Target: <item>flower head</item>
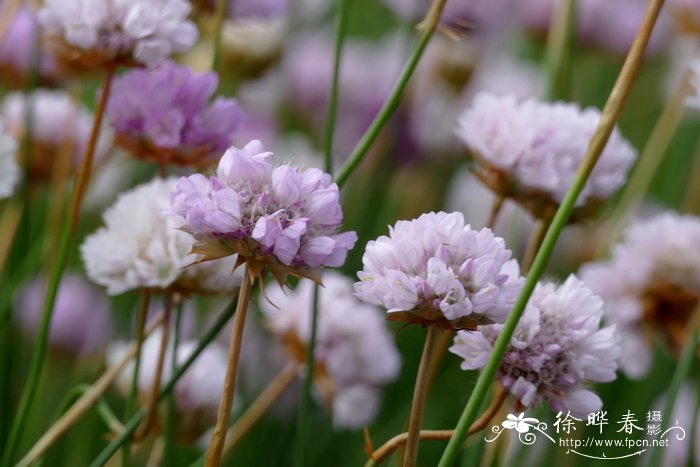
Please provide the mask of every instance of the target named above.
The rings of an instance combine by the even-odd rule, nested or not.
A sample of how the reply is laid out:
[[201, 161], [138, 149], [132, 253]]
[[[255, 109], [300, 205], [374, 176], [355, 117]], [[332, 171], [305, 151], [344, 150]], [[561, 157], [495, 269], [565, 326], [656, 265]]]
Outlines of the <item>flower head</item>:
[[388, 311], [390, 320], [400, 320], [429, 325], [434, 324], [447, 329], [473, 329], [476, 325], [504, 321], [513, 304], [522, 284], [517, 263], [510, 260], [511, 252], [505, 248], [503, 239], [494, 236], [488, 227], [477, 232], [465, 223], [461, 213], [430, 212], [410, 221], [399, 221], [390, 231], [389, 237], [383, 236], [368, 243], [363, 258], [363, 270], [357, 274], [360, 280], [355, 285], [356, 295], [367, 303], [384, 306]]
[[233, 259], [193, 265], [193, 267], [182, 269], [193, 261], [188, 255], [193, 245], [192, 237], [179, 229], [181, 223], [173, 216], [162, 216], [161, 211], [169, 206], [169, 196], [177, 182], [175, 178], [155, 179], [120, 195], [116, 202], [103, 215], [105, 226], [87, 237], [80, 249], [87, 273], [91, 280], [106, 287], [108, 293], [113, 295], [137, 288], [151, 288], [164, 289], [172, 286], [182, 293], [230, 293], [240, 278], [232, 279]]
[[198, 37], [197, 27], [187, 18], [192, 6], [187, 0], [105, 0], [101, 1], [85, 0], [47, 0], [40, 12], [40, 19], [61, 58], [82, 68], [112, 67], [117, 64], [136, 62], [149, 66], [155, 66], [174, 53], [184, 52], [194, 45]]
[[[87, 146], [93, 122], [93, 116], [88, 110], [80, 106], [64, 91], [39, 89], [30, 94], [15, 92], [8, 94], [3, 101], [0, 112], [9, 132], [18, 139], [25, 133], [27, 112], [31, 109], [31, 125], [32, 149], [28, 164], [30, 179], [46, 180], [56, 175], [57, 159], [61, 161], [63, 166], [68, 169], [75, 169]], [[112, 145], [113, 135], [109, 128], [103, 128], [96, 145], [95, 156], [98, 160], [107, 154]]]
[[[113, 325], [108, 304], [101, 290], [92, 285], [78, 274], [65, 274], [61, 281], [51, 321], [48, 341], [51, 346], [75, 355], [89, 356], [103, 350], [113, 330]], [[42, 279], [33, 279], [24, 289], [15, 304], [14, 316], [27, 333], [33, 335], [38, 333], [42, 316], [42, 308], [46, 293], [47, 282]]]
[[[569, 411], [575, 416], [584, 416], [599, 409], [602, 405], [600, 398], [586, 387], [587, 381], [606, 382], [614, 380], [618, 357], [620, 353], [619, 340], [614, 331], [614, 326], [600, 328], [603, 311], [603, 301], [574, 276], [570, 276], [561, 286], [550, 283], [540, 283], [536, 288], [523, 315], [514, 332], [496, 375], [502, 386], [515, 396], [521, 406], [532, 407], [543, 399], [556, 411]], [[459, 331], [452, 347], [448, 350], [464, 359], [460, 367], [466, 371], [483, 367], [503, 326], [495, 324], [478, 327], [477, 332]]]
[[16, 141], [4, 131], [2, 124], [0, 122], [0, 199], [11, 196], [18, 181], [20, 176], [20, 168], [15, 159], [15, 155], [17, 147]]
[[[328, 273], [323, 276], [324, 287], [319, 290], [319, 315], [317, 341], [314, 352], [317, 369], [315, 373], [315, 384], [321, 397], [332, 408], [334, 425], [344, 427], [358, 427], [368, 424], [377, 414], [379, 406], [379, 388], [397, 377], [400, 364], [400, 357], [380, 312], [375, 308], [359, 302], [353, 295], [352, 280], [337, 273]], [[268, 326], [281, 341], [291, 357], [301, 365], [305, 363], [306, 350], [311, 332], [310, 328], [314, 286], [310, 281], [302, 281], [294, 291], [286, 293], [278, 287], [268, 287], [266, 293], [270, 301], [261, 301], [260, 305], [265, 315]]]
[[171, 196], [172, 209], [167, 212], [185, 221], [182, 228], [193, 235], [197, 241], [192, 252], [203, 254], [206, 260], [237, 253], [239, 263], [246, 262], [251, 273], [257, 277], [267, 265], [280, 284], [291, 274], [317, 279], [317, 271], [324, 266], [336, 267], [343, 265], [348, 250], [353, 247], [357, 239], [355, 232], [336, 233], [343, 218], [339, 200], [339, 189], [331, 180], [329, 175], [318, 169], [301, 169], [288, 165], [273, 166], [268, 160], [271, 153], [265, 152], [260, 141], [254, 140], [241, 149], [230, 147], [221, 159], [215, 176], [209, 177], [199, 174], [181, 178]]
[[[520, 102], [512, 95], [502, 96], [478, 94], [472, 106], [460, 117], [456, 132], [468, 148], [476, 163], [475, 173], [495, 192], [515, 199], [537, 217], [549, 216], [563, 199], [586, 152], [590, 140], [600, 120], [600, 113], [592, 108], [581, 110], [576, 104], [556, 103], [550, 104], [531, 99]], [[602, 155], [577, 201], [579, 216], [586, 213], [586, 208], [614, 193], [626, 181], [626, 173], [636, 156], [634, 148], [615, 129]]]
[[605, 301], [605, 321], [616, 324], [618, 332], [622, 337], [622, 355], [620, 365], [628, 376], [638, 378], [644, 376], [648, 371], [651, 363], [653, 342], [658, 334], [662, 335], [673, 353], [679, 353], [687, 338], [687, 323], [700, 298], [700, 219], [693, 216], [683, 215], [668, 212], [633, 224], [627, 230], [621, 243], [614, 247], [611, 260], [585, 265], [581, 271], [581, 276], [588, 286]]
[[216, 74], [212, 72], [197, 74], [188, 68], [167, 60], [155, 70], [132, 70], [116, 78], [107, 109], [107, 116], [116, 132], [117, 143], [124, 147], [137, 157], [161, 163], [195, 166], [208, 166], [223, 151], [231, 145], [236, 131], [243, 119], [243, 113], [235, 100], [221, 97], [210, 103], [219, 81]]

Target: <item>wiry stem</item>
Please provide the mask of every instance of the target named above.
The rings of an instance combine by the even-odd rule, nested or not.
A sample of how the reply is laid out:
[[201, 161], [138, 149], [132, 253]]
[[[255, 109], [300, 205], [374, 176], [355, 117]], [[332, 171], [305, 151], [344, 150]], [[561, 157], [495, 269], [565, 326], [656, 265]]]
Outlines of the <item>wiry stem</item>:
[[233, 404], [236, 385], [237, 373], [246, 315], [253, 283], [247, 266], [243, 273], [243, 279], [240, 288], [229, 348], [226, 378], [217, 417], [217, 422], [210, 441], [206, 462], [206, 467], [217, 467], [220, 463]]
[[222, 46], [223, 28], [227, 7], [230, 0], [217, 0], [214, 21], [214, 43], [212, 65], [212, 70], [217, 73], [220, 73], [221, 53]]
[[139, 441], [145, 438], [154, 422], [156, 418], [158, 406], [157, 401], [160, 390], [163, 370], [165, 365], [165, 361], [170, 335], [170, 320], [174, 299], [174, 292], [170, 289], [165, 292], [164, 307], [164, 316], [162, 326], [162, 332], [158, 358], [155, 376], [152, 387], [148, 413], [145, 422], [139, 429], [134, 436], [134, 441]]
[[414, 50], [392, 91], [389, 97], [347, 160], [335, 176], [334, 180], [341, 188], [346, 182], [349, 177], [362, 160], [400, 103], [401, 98], [416, 67], [439, 22], [446, 0], [434, 0], [426, 17], [419, 26], [422, 32]]
[[427, 389], [429, 365], [434, 348], [437, 335], [440, 331], [434, 326], [428, 329], [421, 358], [418, 369], [409, 420], [408, 435], [406, 443], [406, 450], [403, 463], [404, 467], [415, 467], [417, 463], [420, 430], [425, 403], [427, 396]]
[[495, 343], [490, 356], [480, 374], [474, 389], [456, 426], [454, 435], [450, 440], [439, 463], [439, 467], [447, 467], [453, 464], [469, 427], [472, 423], [487, 392], [520, 318], [539, 279], [542, 275], [560, 234], [567, 223], [575, 204], [603, 150], [621, 114], [641, 65], [647, 44], [663, 4], [665, 0], [651, 0], [638, 33], [602, 113], [601, 118], [573, 182], [555, 215], [514, 306]]
[[[17, 467], [27, 467], [35, 462], [50, 447], [93, 406], [112, 383], [121, 373], [130, 360], [136, 355], [138, 345], [134, 342], [120, 359], [103, 373], [90, 387], [44, 434], [24, 457], [18, 462]], [[149, 335], [159, 326], [163, 319], [162, 311], [148, 324], [145, 335]]]
[[550, 220], [544, 219], [539, 219], [536, 224], [532, 232], [521, 262], [521, 273], [526, 274], [530, 268], [546, 234], [550, 224]]
[[84, 192], [88, 184], [97, 140], [101, 126], [105, 108], [110, 92], [113, 74], [113, 70], [109, 70], [105, 78], [102, 94], [96, 109], [92, 129], [72, 194], [70, 216], [67, 222], [63, 225], [58, 246], [58, 252], [56, 262], [47, 289], [47, 293], [42, 312], [42, 317], [29, 370], [29, 374], [16, 415], [14, 419], [2, 461], [3, 467], [9, 467], [12, 463], [15, 452], [23, 434], [39, 385], [47, 348], [50, 325], [51, 320], [60, 282], [68, 261], [71, 244], [77, 225]]
[[0, 271], [2, 271], [4, 266], [5, 261], [8, 255], [21, 220], [23, 208], [21, 203], [11, 200], [10, 200], [5, 207], [0, 218], [0, 232], [4, 232], [0, 239]]
[[[190, 367], [209, 344], [213, 341], [229, 320], [234, 312], [233, 302], [217, 320], [210, 329], [200, 340], [196, 348], [176, 371], [168, 382], [161, 390], [159, 396], [159, 401], [173, 392], [176, 383]], [[145, 418], [146, 412], [142, 407], [124, 426], [124, 430], [111, 442], [105, 448], [90, 465], [90, 467], [100, 467], [106, 464], [114, 454], [129, 438], [133, 432], [137, 429], [141, 422]]]
[[[150, 291], [146, 289], [142, 289], [140, 293], [136, 323], [136, 347], [135, 360], [131, 383], [130, 393], [126, 405], [124, 418], [127, 420], [132, 417], [135, 410], [139, 391], [138, 384], [142, 350], [143, 343], [145, 338], [145, 326], [146, 318], [150, 301]], [[130, 444], [126, 443], [122, 452], [122, 466], [127, 467], [130, 463]]]
[[233, 448], [250, 430], [274, 404], [297, 377], [299, 369], [298, 364], [294, 363], [289, 363], [268, 385], [263, 391], [228, 431], [225, 446], [223, 452], [224, 457], [228, 455]]
[[[401, 445], [405, 444], [408, 438], [408, 433], [401, 433], [392, 438], [379, 448], [369, 454], [370, 458], [365, 465], [365, 467], [374, 467], [378, 465], [385, 459], [398, 449]], [[477, 421], [469, 428], [468, 436], [484, 429], [497, 413], [509, 393], [502, 388], [499, 388], [491, 404]], [[421, 430], [419, 437], [420, 440], [449, 440], [453, 434], [455, 430]]]
[[548, 100], [568, 100], [571, 93], [571, 54], [576, 31], [576, 12], [577, 0], [558, 0], [554, 9], [552, 22], [547, 40], [547, 54], [546, 61], [548, 76]]

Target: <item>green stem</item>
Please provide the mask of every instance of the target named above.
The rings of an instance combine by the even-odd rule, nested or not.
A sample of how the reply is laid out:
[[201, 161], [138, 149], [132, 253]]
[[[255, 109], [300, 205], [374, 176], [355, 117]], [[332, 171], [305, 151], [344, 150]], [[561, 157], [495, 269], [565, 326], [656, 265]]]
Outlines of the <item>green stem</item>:
[[334, 180], [340, 188], [346, 183], [349, 177], [362, 160], [398, 106], [403, 93], [439, 22], [441, 13], [447, 0], [434, 0], [425, 19], [421, 24], [422, 33], [409, 60], [403, 70], [389, 97], [347, 160], [337, 173]]
[[546, 61], [548, 76], [547, 98], [552, 101], [557, 100], [569, 100], [571, 94], [572, 78], [571, 56], [573, 49], [576, 31], [576, 16], [577, 0], [559, 0], [555, 7], [552, 24], [547, 40], [547, 54]]
[[216, 4], [214, 30], [214, 43], [212, 65], [212, 70], [218, 74], [220, 74], [220, 69], [223, 28], [227, 7], [229, 0], [218, 0]]
[[420, 431], [425, 403], [427, 397], [428, 387], [428, 376], [430, 368], [430, 363], [435, 345], [436, 338], [439, 331], [437, 327], [433, 326], [428, 329], [421, 358], [418, 369], [412, 402], [410, 412], [408, 432], [404, 457], [404, 467], [415, 467], [417, 463]]
[[338, 107], [340, 72], [342, 60], [342, 50], [347, 31], [350, 0], [338, 0], [337, 20], [333, 70], [330, 96], [326, 116], [324, 155], [324, 170], [330, 174], [333, 170], [333, 145], [337, 114]]
[[576, 201], [600, 156], [622, 112], [640, 68], [648, 41], [661, 9], [665, 0], [650, 0], [644, 19], [617, 80], [602, 112], [601, 118], [573, 182], [555, 215], [514, 306], [495, 343], [490, 357], [479, 375], [474, 389], [457, 424], [454, 435], [450, 440], [439, 463], [439, 467], [447, 467], [454, 464], [469, 427], [475, 419], [480, 406], [486, 395], [513, 333], [534, 289], [546, 266], [559, 236], [566, 225]]
[[[135, 410], [139, 391], [138, 384], [141, 359], [142, 347], [144, 339], [146, 318], [150, 300], [150, 292], [146, 289], [142, 289], [140, 293], [137, 315], [136, 328], [136, 353], [134, 359], [134, 368], [132, 378], [130, 391], [125, 410], [124, 419], [127, 420], [132, 416]], [[126, 443], [122, 452], [122, 466], [127, 467], [130, 465], [131, 452], [130, 451], [130, 443]]]
[[111, 70], [106, 75], [102, 93], [95, 113], [92, 130], [73, 190], [71, 200], [71, 216], [63, 224], [59, 238], [57, 258], [49, 283], [42, 313], [42, 317], [29, 370], [29, 374], [16, 415], [14, 419], [2, 458], [2, 466], [10, 467], [27, 423], [30, 411], [34, 404], [34, 400], [37, 394], [46, 355], [51, 320], [60, 282], [67, 265], [70, 255], [72, 239], [76, 229], [83, 196], [88, 183], [96, 145], [106, 105], [110, 92], [113, 74]]
[[[174, 465], [174, 433], [176, 402], [172, 392], [168, 396], [166, 410], [166, 421], [164, 431], [163, 466]], [[177, 308], [174, 328], [173, 333], [173, 350], [171, 356], [171, 374], [173, 374], [177, 365], [177, 349], [179, 345], [180, 335], [180, 330], [184, 304], [184, 300], [180, 300]]]
[[312, 429], [311, 408], [313, 403], [312, 398], [312, 392], [315, 360], [314, 351], [311, 344], [315, 342], [317, 338], [319, 297], [320, 293], [320, 288], [316, 285], [314, 289], [311, 322], [311, 333], [306, 357], [306, 374], [304, 378], [300, 402], [297, 419], [297, 439], [295, 444], [294, 457], [294, 464], [298, 467], [304, 467], [306, 465], [306, 450]]
[[[698, 329], [700, 326], [700, 307], [697, 307], [688, 325], [689, 334], [674, 372], [671, 381], [664, 404], [663, 411], [664, 417], [662, 423], [662, 433], [668, 429], [674, 411], [674, 407], [679, 393], [689, 373], [695, 358], [696, 351], [700, 342], [700, 335]], [[660, 467], [662, 457], [661, 455], [662, 449], [658, 448], [652, 450], [649, 462], [648, 467]]]
[[[205, 349], [216, 337], [225, 326], [233, 315], [238, 301], [234, 300], [206, 334], [201, 338], [195, 350], [175, 372], [166, 385], [161, 389], [158, 400], [160, 401], [165, 397], [171, 394], [174, 389], [177, 382]], [[110, 459], [129, 439], [146, 415], [146, 408], [141, 408], [125, 425], [123, 431], [115, 439], [110, 442], [90, 465], [90, 467], [99, 467], [105, 465]]]

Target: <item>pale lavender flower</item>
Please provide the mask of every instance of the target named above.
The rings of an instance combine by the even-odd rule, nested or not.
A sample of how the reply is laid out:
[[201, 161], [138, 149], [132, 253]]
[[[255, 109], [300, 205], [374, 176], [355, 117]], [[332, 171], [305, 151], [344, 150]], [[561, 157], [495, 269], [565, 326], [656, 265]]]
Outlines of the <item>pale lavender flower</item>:
[[[572, 182], [600, 119], [600, 112], [594, 108], [580, 109], [577, 105], [559, 102], [551, 104], [531, 99], [520, 102], [512, 95], [502, 96], [479, 94], [460, 118], [456, 132], [459, 138], [465, 143], [476, 163], [476, 174], [497, 193], [513, 198], [538, 217], [552, 212], [552, 205], [562, 201]], [[583, 213], [587, 205], [605, 199], [616, 191], [626, 180], [626, 173], [637, 155], [635, 150], [615, 128], [600, 159], [576, 203]]]
[[[58, 292], [49, 331], [49, 345], [77, 356], [89, 356], [103, 350], [113, 331], [113, 325], [108, 304], [102, 292], [90, 284], [81, 275], [69, 273], [62, 278]], [[35, 279], [28, 283], [15, 303], [13, 315], [27, 334], [34, 336], [39, 330], [43, 306], [46, 295], [46, 281], [42, 279]]]
[[653, 354], [653, 344], [657, 335], [662, 335], [673, 353], [679, 353], [687, 337], [687, 323], [700, 298], [700, 218], [668, 212], [645, 220], [637, 221], [628, 228], [621, 243], [615, 246], [610, 260], [584, 265], [581, 271], [581, 276], [588, 286], [605, 301], [605, 320], [616, 325], [621, 338], [622, 353], [620, 366], [627, 375], [633, 378], [640, 378], [648, 374]]
[[[15, 88], [20, 88], [26, 86], [26, 81], [34, 67], [34, 49], [39, 47], [39, 27], [35, 12], [26, 5], [21, 5], [15, 13], [0, 43], [0, 78], [6, 83]], [[41, 49], [39, 58], [38, 77], [41, 82], [46, 84], [55, 82], [60, 75], [55, 59], [47, 50]]]
[[[31, 125], [32, 151], [27, 166], [31, 180], [45, 180], [55, 175], [56, 159], [61, 157], [69, 169], [75, 169], [83, 155], [88, 142], [93, 123], [93, 115], [85, 108], [76, 103], [65, 91], [39, 89], [28, 95], [20, 92], [12, 92], [3, 99], [0, 109], [0, 114], [8, 132], [18, 139], [24, 136], [28, 106], [31, 106]], [[113, 132], [105, 126], [100, 133], [95, 150], [95, 159], [102, 159], [112, 147]]]
[[176, 178], [162, 179], [157, 178], [120, 195], [116, 202], [103, 214], [105, 225], [86, 238], [80, 249], [88, 277], [94, 282], [108, 288], [106, 293], [113, 295], [137, 288], [151, 288], [162, 289], [173, 287], [183, 293], [230, 293], [240, 280], [240, 276], [231, 277], [235, 257], [185, 267], [199, 259], [188, 256], [194, 241], [190, 235], [180, 230], [181, 222], [173, 216], [162, 216], [161, 211], [169, 206], [169, 198], [177, 183]]
[[[227, 357], [225, 348], [214, 341], [208, 345], [178, 381], [174, 392], [177, 415], [177, 433], [179, 438], [188, 441], [194, 441], [214, 424], [224, 384]], [[156, 373], [162, 337], [162, 332], [159, 328], [143, 342], [139, 371], [138, 390], [141, 400], [149, 400]], [[119, 391], [126, 396], [130, 393], [134, 364], [132, 359], [126, 366], [115, 383]], [[178, 366], [183, 364], [197, 348], [199, 342], [187, 340], [178, 345], [175, 357]], [[116, 363], [126, 352], [129, 344], [124, 342], [114, 342], [108, 347], [106, 359], [109, 366]], [[173, 373], [171, 365], [173, 348], [171, 339], [165, 355], [165, 363], [161, 377], [162, 382], [169, 381]]]
[[105, 0], [101, 1], [85, 0], [47, 0], [40, 12], [40, 20], [48, 35], [53, 39], [62, 58], [79, 63], [82, 67], [95, 68], [136, 61], [148, 66], [155, 66], [174, 53], [184, 52], [194, 45], [199, 36], [195, 24], [187, 19], [191, 9], [190, 1], [183, 0]]
[[[369, 424], [379, 410], [379, 389], [397, 377], [400, 365], [400, 357], [380, 311], [373, 307], [362, 303], [353, 295], [352, 280], [337, 273], [323, 274], [324, 287], [319, 290], [317, 341], [314, 351], [316, 364], [315, 383], [318, 395], [332, 408], [334, 425], [341, 427], [354, 428]], [[302, 281], [294, 291], [286, 292], [277, 286], [268, 286], [265, 294], [268, 299], [260, 302], [268, 326], [287, 348], [290, 356], [302, 366], [305, 362], [305, 352], [311, 333], [311, 319], [314, 285], [309, 281]]]
[[[524, 314], [519, 322], [496, 374], [496, 378], [517, 400], [523, 407], [532, 407], [543, 399], [556, 411], [570, 411], [574, 416], [583, 417], [602, 408], [602, 401], [596, 394], [587, 388], [588, 382], [608, 382], [616, 379], [617, 359], [620, 353], [619, 340], [614, 331], [614, 326], [600, 327], [603, 311], [603, 301], [572, 274], [560, 287], [553, 283], [539, 283], [533, 293]], [[495, 324], [477, 327], [477, 331], [459, 331], [452, 347], [448, 350], [464, 359], [460, 368], [467, 370], [483, 368], [490, 355], [503, 325]]]
[[14, 138], [7, 134], [4, 130], [2, 123], [0, 121], [0, 199], [9, 197], [13, 194], [15, 186], [19, 180], [21, 171], [19, 166], [16, 161], [15, 156], [17, 148], [17, 144]]
[[215, 161], [219, 154], [231, 145], [237, 130], [243, 119], [243, 113], [235, 99], [220, 97], [210, 102], [217, 88], [218, 76], [212, 72], [197, 74], [187, 67], [166, 60], [161, 66], [152, 70], [132, 70], [116, 78], [106, 112], [111, 124], [115, 130], [117, 143], [127, 149], [136, 157], [165, 164], [169, 163], [192, 166], [206, 166]]
[[252, 274], [258, 276], [267, 265], [281, 284], [288, 274], [316, 278], [318, 270], [324, 266], [337, 267], [344, 263], [348, 250], [353, 247], [357, 239], [355, 232], [336, 233], [343, 218], [339, 200], [339, 189], [327, 173], [313, 168], [303, 170], [289, 165], [273, 166], [268, 159], [272, 153], [264, 151], [260, 141], [254, 140], [241, 149], [230, 147], [221, 159], [215, 176], [209, 177], [199, 174], [181, 178], [171, 196], [172, 209], [167, 212], [185, 221], [182, 229], [192, 234], [198, 242], [191, 252], [203, 254], [209, 259], [239, 253], [239, 263], [246, 262]]
[[447, 329], [473, 329], [476, 325], [504, 321], [523, 283], [516, 260], [510, 260], [511, 252], [506, 249], [502, 238], [495, 237], [490, 229], [474, 230], [465, 224], [462, 213], [430, 212], [410, 221], [399, 221], [390, 230], [389, 237], [383, 236], [368, 243], [363, 258], [363, 270], [358, 273], [360, 281], [355, 284], [356, 295], [367, 303], [384, 306], [388, 311], [388, 319], [415, 322], [425, 325], [434, 324]]

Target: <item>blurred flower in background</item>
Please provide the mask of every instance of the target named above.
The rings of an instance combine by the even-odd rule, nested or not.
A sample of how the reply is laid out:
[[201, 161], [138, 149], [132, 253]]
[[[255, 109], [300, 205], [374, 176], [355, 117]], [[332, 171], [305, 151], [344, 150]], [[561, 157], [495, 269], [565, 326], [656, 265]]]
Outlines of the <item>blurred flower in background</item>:
[[[214, 424], [226, 373], [226, 349], [216, 343], [210, 343], [179, 380], [174, 390], [176, 411], [175, 432], [181, 442], [193, 443]], [[150, 401], [151, 392], [156, 376], [163, 330], [158, 329], [143, 342], [138, 380], [138, 395], [140, 403], [144, 404]], [[115, 383], [118, 390], [126, 397], [130, 393], [134, 368], [133, 358], [124, 368]], [[111, 366], [121, 359], [127, 351], [129, 344], [117, 341], [110, 344], [106, 356], [107, 364]], [[176, 365], [182, 365], [197, 348], [197, 341], [185, 341], [178, 345], [175, 357]], [[174, 372], [171, 366], [173, 348], [171, 342], [164, 356], [164, 364], [161, 381], [168, 382]]]
[[57, 56], [64, 62], [83, 69], [98, 69], [136, 62], [150, 67], [158, 64], [173, 54], [186, 51], [198, 40], [198, 28], [186, 18], [192, 7], [187, 0], [133, 0], [129, 1], [109, 0], [97, 2], [89, 0], [47, 0], [39, 13], [41, 22]]
[[[496, 96], [489, 94], [479, 94], [459, 119], [457, 134], [465, 143], [475, 161], [474, 173], [497, 194], [514, 199], [536, 217], [550, 217], [563, 199], [586, 152], [590, 139], [600, 120], [600, 112], [592, 108], [581, 110], [578, 105], [559, 102], [551, 104], [531, 99], [519, 102], [514, 95]], [[636, 158], [636, 150], [615, 130], [577, 201], [579, 216], [587, 214], [587, 209], [611, 195], [626, 182], [628, 170]]]
[[[588, 382], [608, 382], [616, 379], [617, 359], [620, 353], [619, 337], [614, 332], [615, 326], [600, 328], [603, 315], [603, 301], [574, 276], [570, 276], [562, 285], [544, 281], [538, 284], [516, 329], [495, 377], [517, 400], [516, 411], [534, 407], [540, 400], [544, 400], [556, 411], [570, 411], [574, 416], [583, 417], [602, 408], [602, 399], [587, 388]], [[478, 326], [476, 332], [459, 330], [450, 351], [464, 359], [460, 367], [466, 371], [484, 367], [503, 325]]]
[[[31, 151], [27, 164], [28, 180], [35, 183], [49, 180], [53, 177], [68, 178], [78, 166], [89, 140], [93, 119], [92, 114], [78, 103], [64, 90], [53, 90], [39, 89], [29, 94], [13, 92], [5, 96], [0, 107], [1, 117], [9, 132], [19, 140], [24, 137], [26, 131], [30, 131], [31, 143]], [[100, 132], [95, 151], [95, 159], [99, 161], [106, 157], [112, 146], [113, 134], [106, 125]], [[27, 114], [31, 119], [30, 130], [26, 128]]]
[[[100, 358], [113, 332], [113, 325], [110, 307], [102, 291], [89, 283], [79, 274], [71, 273], [64, 276], [59, 288], [49, 331], [49, 344], [54, 348], [75, 356]], [[35, 278], [26, 285], [15, 302], [13, 313], [14, 318], [28, 336], [34, 337], [39, 330], [47, 284], [45, 278]]]
[[687, 339], [687, 324], [700, 299], [700, 218], [667, 212], [648, 219], [636, 221], [627, 230], [621, 242], [615, 246], [609, 260], [584, 265], [581, 270], [581, 276], [588, 286], [605, 301], [605, 321], [616, 325], [621, 341], [622, 353], [619, 366], [631, 378], [640, 378], [646, 375], [650, 368], [653, 356], [652, 350], [658, 336], [662, 336], [669, 350], [677, 356]]
[[194, 167], [206, 167], [217, 161], [221, 153], [231, 145], [244, 117], [243, 112], [234, 99], [219, 97], [210, 102], [217, 88], [218, 80], [216, 73], [210, 72], [197, 74], [188, 68], [167, 60], [154, 70], [131, 70], [115, 79], [113, 91], [106, 110], [108, 118], [116, 133], [116, 142], [135, 157], [164, 165], [171, 164]]
[[[324, 285], [319, 291], [317, 343], [314, 349], [317, 367], [314, 374], [314, 382], [318, 397], [331, 409], [334, 426], [349, 428], [358, 428], [370, 424], [377, 414], [380, 406], [379, 388], [397, 378], [400, 365], [400, 357], [380, 312], [375, 308], [361, 303], [353, 295], [352, 280], [337, 273], [328, 272], [322, 276]], [[282, 343], [289, 356], [302, 367], [305, 363], [310, 331], [314, 286], [310, 281], [302, 281], [296, 289], [287, 293], [276, 285], [268, 286], [259, 304], [264, 314], [267, 326]]]

